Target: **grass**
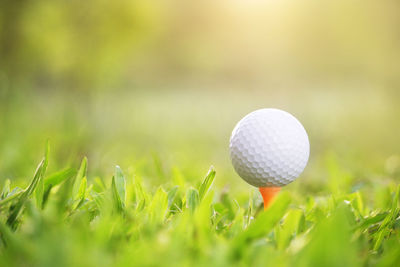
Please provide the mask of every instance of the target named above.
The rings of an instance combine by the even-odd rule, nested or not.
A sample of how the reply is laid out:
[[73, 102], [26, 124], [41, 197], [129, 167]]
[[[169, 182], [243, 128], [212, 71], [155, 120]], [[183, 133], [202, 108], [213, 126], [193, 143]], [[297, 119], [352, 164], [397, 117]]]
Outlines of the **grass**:
[[246, 201], [238, 200], [229, 192], [223, 190], [217, 193], [212, 182], [219, 177], [212, 166], [203, 179], [200, 172], [198, 182], [190, 185], [183, 177], [173, 177], [179, 184], [168, 183], [155, 189], [147, 187], [139, 175], [128, 177], [120, 167], [116, 166], [110, 184], [97, 177], [87, 177], [88, 160], [84, 157], [79, 168], [69, 168], [50, 174], [46, 173], [49, 155], [48, 145], [44, 157], [39, 164], [30, 183], [24, 189], [12, 186], [10, 180], [6, 180], [2, 189], [0, 202], [1, 266], [158, 266], [203, 266], [208, 265], [225, 266], [229, 265], [256, 266], [393, 266], [400, 261], [399, 230], [400, 225], [399, 210], [399, 199], [400, 187], [392, 183], [383, 188], [387, 194], [381, 194], [382, 199], [377, 199], [375, 203], [386, 203], [378, 208], [366, 203], [366, 194], [359, 190], [349, 193], [339, 193], [316, 197], [311, 195], [298, 197], [289, 190], [282, 191], [266, 212], [262, 210], [258, 195], [250, 194]]
[[[395, 266], [400, 261], [399, 212], [398, 190], [400, 175], [398, 107], [395, 96], [379, 91], [364, 95], [363, 102], [357, 101], [359, 95], [353, 91], [337, 89], [329, 93], [315, 90], [283, 93], [273, 91], [248, 93], [240, 91], [167, 91], [100, 93], [87, 98], [53, 91], [19, 96], [0, 106], [0, 266], [197, 266], [201, 265], [214, 266]], [[264, 212], [258, 190], [242, 181], [234, 171], [229, 161], [228, 140], [235, 123], [245, 114], [260, 107], [278, 107], [296, 115], [308, 131], [311, 147], [310, 162], [299, 179], [284, 188], [268, 211]], [[44, 140], [51, 138], [51, 152], [48, 147], [42, 152]]]

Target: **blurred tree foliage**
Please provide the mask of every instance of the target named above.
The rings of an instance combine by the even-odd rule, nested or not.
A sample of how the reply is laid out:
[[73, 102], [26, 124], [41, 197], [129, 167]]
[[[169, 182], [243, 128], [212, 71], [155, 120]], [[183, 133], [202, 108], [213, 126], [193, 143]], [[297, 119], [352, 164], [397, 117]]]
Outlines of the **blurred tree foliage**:
[[22, 89], [24, 83], [38, 87], [61, 85], [69, 89], [87, 89], [102, 83], [107, 83], [107, 79], [117, 79], [123, 73], [126, 63], [134, 59], [137, 49], [147, 38], [151, 38], [154, 21], [155, 9], [150, 7], [145, 1], [77, 1], [62, 1], [42, 0], [36, 1], [24, 0], [18, 1], [4, 0], [0, 5], [0, 39], [1, 77], [8, 87]]
[[22, 0], [18, 1], [4, 0], [0, 2], [0, 88], [9, 90], [27, 88], [32, 90], [47, 88], [64, 88], [82, 91], [105, 88], [111, 89], [142, 80], [144, 85], [154, 89], [153, 83], [161, 84], [160, 88], [176, 87], [176, 81], [188, 80], [192, 85], [207, 79], [225, 84], [243, 82], [245, 88], [255, 85], [266, 89], [269, 85], [283, 84], [287, 87], [296, 87], [300, 84], [358, 83], [360, 88], [372, 84], [385, 90], [397, 88], [399, 81], [400, 38], [398, 34], [400, 5], [398, 1], [349, 1], [343, 0], [322, 2], [313, 0], [251, 1], [240, 0], [219, 2], [208, 0], [194, 3], [181, 0], [161, 1], [129, 0], [109, 1], [102, 0], [80, 1]]

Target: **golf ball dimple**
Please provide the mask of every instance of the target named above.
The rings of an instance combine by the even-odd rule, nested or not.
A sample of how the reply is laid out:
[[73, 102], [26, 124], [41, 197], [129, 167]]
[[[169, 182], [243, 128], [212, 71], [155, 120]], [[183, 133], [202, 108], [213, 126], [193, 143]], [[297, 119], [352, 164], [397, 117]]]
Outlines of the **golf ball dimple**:
[[241, 178], [250, 184], [257, 187], [278, 187], [286, 185], [292, 182], [301, 174], [308, 162], [310, 148], [308, 136], [303, 126], [293, 115], [281, 110], [268, 108], [254, 111], [247, 115], [235, 126], [230, 139], [230, 154], [232, 163], [234, 168]]

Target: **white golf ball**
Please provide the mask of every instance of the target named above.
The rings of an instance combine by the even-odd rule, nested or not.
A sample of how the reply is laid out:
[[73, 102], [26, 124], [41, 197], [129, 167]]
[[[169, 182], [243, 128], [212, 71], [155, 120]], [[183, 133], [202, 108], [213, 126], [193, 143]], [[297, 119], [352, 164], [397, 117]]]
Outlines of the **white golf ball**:
[[280, 187], [288, 184], [295, 180], [303, 171], [308, 161], [310, 148], [308, 136], [303, 126], [293, 115], [281, 110], [268, 108], [254, 111], [247, 115], [237, 123], [233, 131], [230, 140], [230, 155], [234, 168], [241, 178], [250, 184], [257, 187]]

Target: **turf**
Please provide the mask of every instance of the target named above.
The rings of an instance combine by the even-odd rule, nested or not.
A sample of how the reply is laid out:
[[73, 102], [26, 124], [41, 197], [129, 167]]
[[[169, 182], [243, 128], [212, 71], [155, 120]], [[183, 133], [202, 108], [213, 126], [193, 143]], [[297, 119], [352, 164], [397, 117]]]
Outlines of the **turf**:
[[[193, 91], [160, 91], [100, 93], [91, 96], [47, 91], [41, 94], [18, 95], [0, 108], [0, 266], [236, 266], [396, 266], [400, 260], [398, 183], [400, 176], [400, 164], [398, 134], [400, 126], [397, 122], [400, 111], [394, 97], [378, 90], [366, 96], [361, 105], [368, 105], [368, 111], [353, 103], [355, 91], [337, 90], [330, 96], [331, 102], [316, 91], [290, 92], [291, 98], [274, 96], [272, 92], [261, 92]], [[235, 123], [246, 113], [260, 107], [277, 107], [295, 114], [306, 128], [310, 138], [311, 150], [308, 166], [298, 179], [283, 189], [268, 211], [263, 212], [261, 197], [257, 189], [247, 184], [234, 172], [229, 159], [228, 140]], [[373, 105], [378, 98], [386, 105]], [[335, 108], [339, 102], [345, 106], [344, 110]], [[45, 145], [46, 138], [50, 138], [50, 147]], [[309, 101], [314, 96], [319, 101]]]
[[400, 261], [399, 230], [400, 225], [399, 210], [399, 198], [400, 188], [393, 183], [373, 190], [375, 195], [382, 196], [373, 203], [381, 203], [379, 207], [365, 202], [366, 194], [358, 190], [348, 193], [336, 193], [317, 197], [297, 195], [288, 190], [283, 190], [266, 212], [262, 210], [259, 196], [252, 193], [239, 201], [227, 191], [216, 189], [213, 182], [218, 178], [218, 172], [212, 167], [206, 172], [198, 174], [198, 182], [189, 183], [175, 171], [172, 178], [175, 183], [168, 183], [152, 189], [144, 184], [140, 175], [128, 176], [119, 166], [115, 166], [115, 171], [111, 179], [102, 179], [98, 177], [87, 177], [88, 160], [83, 158], [81, 165], [48, 174], [46, 170], [49, 163], [49, 148], [47, 144], [45, 155], [38, 166], [29, 184], [24, 188], [14, 187], [10, 180], [6, 180], [1, 192], [0, 208], [1, 214], [0, 231], [1, 235], [0, 256], [0, 266], [158, 266], [226, 266], [230, 265], [253, 266], [393, 266]]

